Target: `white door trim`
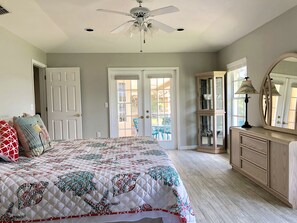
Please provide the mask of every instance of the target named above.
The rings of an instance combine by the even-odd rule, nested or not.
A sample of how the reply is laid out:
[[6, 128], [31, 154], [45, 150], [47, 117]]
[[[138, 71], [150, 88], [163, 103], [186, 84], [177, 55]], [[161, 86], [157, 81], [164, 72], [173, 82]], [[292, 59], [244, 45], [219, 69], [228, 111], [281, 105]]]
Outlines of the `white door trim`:
[[[170, 70], [174, 70], [176, 75], [175, 88], [176, 107], [175, 105], [176, 112], [176, 141], [177, 149], [180, 149], [180, 133], [181, 135], [180, 128], [180, 119], [181, 121], [180, 114], [180, 110], [179, 106], [180, 102], [179, 89], [179, 67], [132, 67], [130, 68], [108, 68], [108, 75], [109, 95], [109, 105], [113, 105], [112, 104], [116, 98], [112, 96], [114, 96], [114, 86], [112, 86], [112, 81], [113, 75], [117, 72], [122, 71], [120, 72], [129, 71], [135, 71], [133, 72], [140, 71], [150, 71], [157, 70], [161, 71]], [[110, 131], [116, 127], [114, 124], [114, 120], [110, 119], [115, 111], [112, 111], [111, 106], [109, 106], [109, 128], [110, 128], [109, 135], [110, 137], [114, 137], [110, 134], [113, 131]]]
[[32, 68], [33, 66], [34, 65], [40, 68], [46, 68], [47, 66], [47, 65], [40, 62], [36, 60], [32, 59]]
[[47, 67], [47, 65], [40, 62], [36, 60], [32, 59], [32, 79], [33, 87], [32, 85], [33, 90], [34, 106], [34, 110], [32, 111], [35, 115], [36, 110], [35, 105], [36, 104], [35, 100], [34, 91], [35, 91], [34, 86], [34, 66], [38, 67], [39, 69], [39, 76], [40, 90], [40, 94], [41, 112], [41, 117], [44, 117], [44, 120], [43, 120], [46, 126], [47, 126], [47, 121], [48, 117], [46, 108], [47, 106], [47, 95], [45, 77], [45, 70]]

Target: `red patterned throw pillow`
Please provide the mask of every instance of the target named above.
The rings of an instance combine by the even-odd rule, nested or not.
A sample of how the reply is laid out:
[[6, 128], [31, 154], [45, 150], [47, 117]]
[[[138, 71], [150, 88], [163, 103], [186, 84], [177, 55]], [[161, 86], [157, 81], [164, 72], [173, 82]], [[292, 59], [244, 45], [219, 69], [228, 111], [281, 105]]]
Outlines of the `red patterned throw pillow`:
[[0, 120], [0, 158], [1, 158], [6, 161], [15, 162], [17, 161], [19, 157], [18, 140], [16, 130], [12, 127], [5, 121], [4, 120]]

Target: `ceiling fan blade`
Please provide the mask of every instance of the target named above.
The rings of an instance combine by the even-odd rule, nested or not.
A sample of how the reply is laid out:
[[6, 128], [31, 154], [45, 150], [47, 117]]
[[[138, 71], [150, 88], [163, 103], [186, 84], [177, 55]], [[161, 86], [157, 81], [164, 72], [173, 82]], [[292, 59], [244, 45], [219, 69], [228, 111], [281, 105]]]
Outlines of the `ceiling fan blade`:
[[150, 11], [150, 16], [153, 16], [151, 17], [155, 16], [165, 14], [176, 12], [180, 11], [179, 10], [177, 7], [173, 6], [169, 6], [165, 7], [157, 9]]
[[170, 33], [176, 31], [176, 29], [165, 24], [155, 20], [151, 19], [150, 22], [152, 25], [168, 33]]
[[134, 20], [130, 20], [122, 24], [116, 28], [111, 31], [112, 34], [121, 32], [122, 31], [126, 29], [127, 28], [129, 27], [127, 26], [131, 24], [128, 24], [134, 22]]
[[111, 10], [105, 9], [97, 9], [97, 11], [102, 12], [112, 13], [124, 15], [129, 16], [131, 16], [131, 14], [123, 12]]

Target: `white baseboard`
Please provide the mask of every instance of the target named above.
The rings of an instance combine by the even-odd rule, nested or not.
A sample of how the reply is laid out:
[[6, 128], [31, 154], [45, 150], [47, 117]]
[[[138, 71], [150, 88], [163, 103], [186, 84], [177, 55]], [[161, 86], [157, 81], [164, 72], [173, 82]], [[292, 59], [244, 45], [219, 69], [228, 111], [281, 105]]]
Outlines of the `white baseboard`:
[[190, 150], [197, 149], [197, 145], [192, 145], [190, 146], [181, 146], [180, 145], [179, 150]]

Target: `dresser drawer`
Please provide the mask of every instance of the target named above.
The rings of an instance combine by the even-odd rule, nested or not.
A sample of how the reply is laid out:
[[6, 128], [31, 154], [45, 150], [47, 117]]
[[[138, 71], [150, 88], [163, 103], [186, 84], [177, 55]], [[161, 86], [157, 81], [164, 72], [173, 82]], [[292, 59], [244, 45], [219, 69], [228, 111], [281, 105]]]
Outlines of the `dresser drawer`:
[[247, 160], [256, 165], [266, 170], [267, 170], [267, 156], [263, 154], [257, 152], [251, 149], [245, 148], [246, 147], [241, 147], [241, 156], [242, 158]]
[[240, 141], [242, 145], [252, 148], [257, 151], [264, 154], [267, 154], [267, 147], [268, 141], [263, 139], [252, 137], [242, 134], [240, 136]]
[[267, 185], [267, 171], [266, 171], [247, 161], [243, 160], [241, 160], [241, 169], [246, 173], [258, 181], [265, 185]]

